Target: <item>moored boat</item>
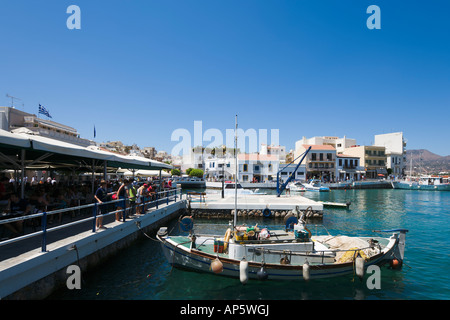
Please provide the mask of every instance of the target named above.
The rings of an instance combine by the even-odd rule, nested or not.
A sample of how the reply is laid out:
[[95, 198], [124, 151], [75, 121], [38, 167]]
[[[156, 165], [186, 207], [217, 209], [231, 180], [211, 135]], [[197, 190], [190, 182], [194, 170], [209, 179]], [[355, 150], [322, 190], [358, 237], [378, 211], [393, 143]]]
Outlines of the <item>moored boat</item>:
[[193, 177], [178, 177], [180, 178], [175, 178], [172, 183], [176, 186], [180, 186], [183, 188], [189, 187], [192, 188], [206, 188], [206, 183], [204, 179], [203, 178]]
[[236, 192], [237, 190], [237, 194], [247, 194], [249, 195], [266, 194], [258, 191], [260, 190], [258, 189], [253, 190], [249, 189], [243, 188], [241, 184], [239, 182], [235, 187], [235, 183], [225, 183], [224, 188], [224, 193], [227, 194], [233, 194], [233, 196]]
[[422, 190], [427, 191], [450, 191], [450, 182], [445, 182], [443, 177], [437, 176], [420, 176], [417, 181], [411, 178], [405, 180], [393, 181], [391, 183], [393, 188], [396, 189]]
[[326, 187], [321, 185], [321, 181], [317, 179], [311, 179], [308, 183], [304, 183], [303, 186], [304, 186], [306, 191], [314, 191], [325, 192], [330, 191], [330, 188]]
[[395, 261], [394, 265], [401, 265], [404, 257], [406, 229], [401, 229], [384, 231], [393, 233], [388, 238], [380, 237], [313, 236], [304, 223], [303, 217], [299, 220], [291, 216], [282, 230], [269, 230], [265, 228], [241, 226], [227, 229], [223, 235], [205, 235], [197, 234], [193, 231], [193, 219], [187, 216], [179, 221], [184, 227], [189, 225], [192, 229], [182, 228], [190, 234], [174, 236], [167, 234], [167, 228], [161, 228], [157, 235], [169, 264], [180, 268], [238, 278], [245, 283], [248, 279], [293, 280], [323, 278], [338, 276], [355, 273], [355, 265], [360, 265], [362, 270], [356, 271], [361, 277], [364, 273], [364, 269], [371, 265], [381, 265]]

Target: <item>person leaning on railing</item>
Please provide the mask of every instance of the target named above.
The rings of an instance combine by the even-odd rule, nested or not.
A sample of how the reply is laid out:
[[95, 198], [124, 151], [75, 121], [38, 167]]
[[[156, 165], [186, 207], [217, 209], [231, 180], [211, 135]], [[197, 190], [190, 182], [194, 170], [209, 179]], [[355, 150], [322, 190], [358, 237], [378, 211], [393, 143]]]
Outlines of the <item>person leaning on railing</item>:
[[100, 182], [100, 186], [97, 190], [94, 196], [95, 199], [99, 205], [97, 208], [97, 215], [98, 217], [96, 221], [96, 225], [97, 229], [106, 229], [106, 228], [103, 224], [102, 209], [100, 205], [104, 202], [108, 201], [107, 200], [108, 195], [112, 195], [114, 193], [107, 193], [106, 186], [107, 188], [107, 183], [104, 179]]

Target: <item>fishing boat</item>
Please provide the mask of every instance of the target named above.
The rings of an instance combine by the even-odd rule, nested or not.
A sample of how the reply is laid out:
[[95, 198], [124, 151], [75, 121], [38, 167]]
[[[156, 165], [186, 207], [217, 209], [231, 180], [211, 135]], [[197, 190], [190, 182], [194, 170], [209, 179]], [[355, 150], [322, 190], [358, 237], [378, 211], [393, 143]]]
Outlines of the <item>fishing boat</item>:
[[[406, 229], [388, 230], [383, 232], [392, 233], [390, 237], [377, 237], [313, 236], [306, 223], [307, 210], [301, 213], [297, 206], [284, 220], [285, 226], [276, 231], [256, 226], [237, 225], [237, 185], [235, 185], [235, 202], [234, 219], [224, 233], [217, 235], [195, 233], [193, 217], [187, 216], [179, 219], [179, 229], [188, 234], [182, 235], [172, 235], [168, 233], [167, 227], [161, 227], [157, 233], [157, 238], [160, 242], [165, 256], [172, 266], [190, 270], [238, 278], [244, 284], [250, 279], [267, 280], [287, 280], [324, 278], [356, 273], [359, 277], [363, 278], [365, 268], [374, 265], [381, 265], [389, 263], [394, 267], [401, 267], [404, 257]], [[237, 144], [237, 136], [235, 136], [235, 147]]]
[[445, 181], [444, 182], [444, 177], [427, 175], [428, 176], [420, 176], [417, 182], [410, 177], [405, 180], [395, 181], [391, 182], [393, 188], [396, 189], [422, 190], [427, 191], [450, 191], [450, 183]]
[[212, 235], [196, 234], [193, 228], [194, 224], [191, 217], [185, 217], [179, 220], [183, 230], [189, 231], [189, 235], [168, 235], [166, 227], [161, 228], [156, 235], [161, 244], [164, 254], [170, 264], [175, 267], [189, 270], [238, 278], [245, 284], [249, 279], [264, 280], [304, 280], [333, 277], [356, 273], [360, 277], [364, 277], [364, 270], [371, 265], [376, 265], [380, 266], [388, 263], [393, 267], [401, 267], [404, 257], [406, 230], [402, 229], [383, 231], [391, 233], [391, 237], [356, 237], [323, 235], [319, 236], [312, 236], [306, 225], [303, 217], [298, 220], [291, 215], [286, 224], [285, 229], [275, 230], [260, 228], [256, 225], [249, 227], [242, 225], [228, 228], [222, 235]]
[[325, 192], [330, 191], [330, 188], [326, 187], [321, 185], [321, 181], [318, 179], [312, 179], [307, 183], [303, 184], [305, 188], [306, 191], [314, 191]]

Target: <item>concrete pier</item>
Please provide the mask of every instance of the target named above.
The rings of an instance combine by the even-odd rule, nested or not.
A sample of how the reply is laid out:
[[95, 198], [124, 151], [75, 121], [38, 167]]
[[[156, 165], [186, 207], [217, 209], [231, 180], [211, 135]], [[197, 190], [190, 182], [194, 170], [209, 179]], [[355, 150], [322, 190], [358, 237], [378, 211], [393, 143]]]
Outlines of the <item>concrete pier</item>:
[[83, 273], [129, 245], [139, 237], [143, 236], [143, 232], [154, 232], [162, 225], [184, 213], [186, 209], [186, 199], [162, 205], [157, 209], [152, 209], [143, 215], [134, 217], [124, 222], [116, 221], [106, 224], [107, 229], [94, 232], [86, 231], [73, 236], [63, 238], [48, 245], [46, 253], [36, 249], [0, 262], [0, 299], [24, 300], [33, 299], [42, 299], [48, 296], [55, 290], [65, 285], [68, 278], [67, 267], [71, 265], [79, 265]]
[[[238, 216], [247, 216], [262, 217], [269, 213], [266, 209], [270, 210], [270, 217], [275, 218], [282, 218], [296, 208], [302, 212], [308, 212], [308, 218], [314, 218], [323, 219], [323, 204], [312, 200], [297, 194], [287, 195], [283, 195], [279, 197], [272, 195], [240, 194], [237, 198], [237, 202]], [[228, 218], [233, 216], [235, 207], [235, 199], [234, 194], [225, 194], [223, 199], [220, 193], [216, 194], [204, 193], [206, 194], [193, 196], [188, 203], [188, 210], [192, 215], [202, 217], [207, 217]]]

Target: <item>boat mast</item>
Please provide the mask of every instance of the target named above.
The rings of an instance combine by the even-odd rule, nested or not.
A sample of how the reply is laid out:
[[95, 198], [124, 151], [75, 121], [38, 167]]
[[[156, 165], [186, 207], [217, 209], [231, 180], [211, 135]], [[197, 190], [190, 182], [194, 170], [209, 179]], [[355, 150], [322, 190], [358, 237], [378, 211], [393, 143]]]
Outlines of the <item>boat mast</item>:
[[235, 157], [235, 204], [233, 229], [233, 231], [237, 224], [237, 184], [238, 178], [237, 180], [238, 174], [238, 167], [237, 158], [238, 160], [237, 153], [237, 129], [238, 125], [237, 120], [237, 116], [236, 114], [235, 121], [235, 151], [234, 149]]

